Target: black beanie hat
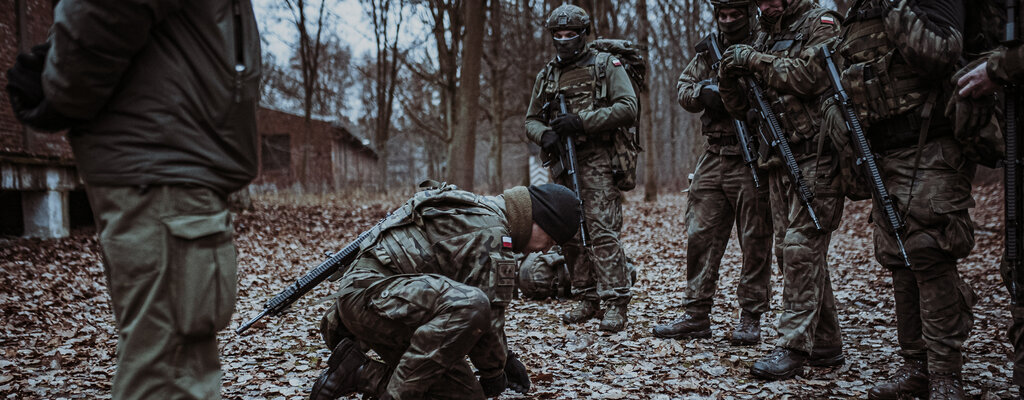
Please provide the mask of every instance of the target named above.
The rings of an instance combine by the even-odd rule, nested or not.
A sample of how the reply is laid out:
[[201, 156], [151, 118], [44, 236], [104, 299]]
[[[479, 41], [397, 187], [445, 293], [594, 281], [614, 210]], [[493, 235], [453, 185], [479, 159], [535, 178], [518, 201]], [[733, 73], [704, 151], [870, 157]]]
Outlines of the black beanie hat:
[[530, 195], [533, 221], [537, 223], [553, 240], [560, 245], [566, 243], [576, 235], [580, 224], [580, 201], [573, 191], [562, 185], [550, 184], [533, 185], [528, 188]]

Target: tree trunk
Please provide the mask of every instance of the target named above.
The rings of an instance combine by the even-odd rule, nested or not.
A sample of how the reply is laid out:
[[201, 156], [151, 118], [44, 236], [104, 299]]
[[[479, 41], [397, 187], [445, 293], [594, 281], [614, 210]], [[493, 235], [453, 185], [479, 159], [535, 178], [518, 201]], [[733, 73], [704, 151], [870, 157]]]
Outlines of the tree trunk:
[[[644, 201], [651, 202], [657, 200], [658, 192], [656, 161], [659, 152], [655, 144], [655, 133], [653, 129], [653, 105], [650, 99], [650, 90], [645, 90], [641, 87], [642, 92], [638, 93], [641, 110], [640, 131], [645, 141], [645, 171]], [[647, 49], [650, 45], [650, 37], [649, 33], [650, 27], [646, 0], [638, 0], [637, 11], [639, 18], [639, 34], [638, 41], [644, 46], [643, 57], [649, 60], [649, 53]], [[648, 77], [650, 81], [654, 81], [653, 76]]]
[[488, 175], [488, 181], [491, 193], [497, 193], [501, 191], [504, 184], [502, 171], [503, 161], [503, 149], [505, 110], [505, 96], [504, 85], [506, 77], [505, 70], [506, 63], [501, 61], [505, 56], [503, 40], [502, 2], [498, 0], [490, 0], [490, 16], [489, 21], [491, 28], [491, 59], [496, 61], [490, 63], [491, 69], [491, 107], [492, 123], [494, 130], [491, 140]]
[[486, 16], [482, 1], [468, 1], [463, 4], [465, 15], [465, 35], [457, 106], [458, 112], [449, 153], [448, 181], [466, 190], [474, 191], [475, 154], [476, 140], [476, 126], [479, 104], [481, 63], [483, 48], [484, 24]]

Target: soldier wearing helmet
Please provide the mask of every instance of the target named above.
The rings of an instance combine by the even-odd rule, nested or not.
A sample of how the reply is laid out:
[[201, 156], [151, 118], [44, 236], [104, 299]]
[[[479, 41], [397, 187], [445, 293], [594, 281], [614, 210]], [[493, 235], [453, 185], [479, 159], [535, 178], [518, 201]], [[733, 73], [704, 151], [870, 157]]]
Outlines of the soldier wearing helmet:
[[779, 338], [773, 351], [753, 364], [751, 374], [766, 379], [787, 379], [801, 372], [804, 366], [836, 366], [845, 363], [835, 300], [829, 275], [827, 257], [832, 231], [838, 227], [842, 215], [844, 200], [836, 159], [829, 141], [820, 136], [819, 98], [827, 87], [827, 78], [818, 67], [820, 60], [812, 57], [814, 48], [833, 39], [840, 33], [840, 17], [834, 11], [822, 8], [812, 0], [755, 0], [761, 13], [755, 39], [752, 44], [735, 44], [726, 49], [719, 72], [721, 94], [727, 109], [735, 117], [744, 118], [751, 106], [741, 81], [751, 77], [764, 88], [765, 95], [786, 136], [806, 183], [815, 196], [810, 205], [819, 218], [821, 228], [811, 219], [778, 155], [774, 155], [765, 163], [770, 194], [776, 254], [784, 274], [783, 297], [784, 309], [778, 324]]
[[[767, 176], [759, 169], [761, 187], [756, 186], [741, 154], [734, 120], [726, 111], [718, 90], [717, 65], [710, 54], [703, 52], [695, 56], [680, 75], [677, 85], [678, 101], [683, 108], [694, 113], [701, 113], [702, 133], [706, 138], [704, 153], [700, 158], [689, 191], [685, 219], [688, 242], [686, 260], [687, 284], [683, 301], [686, 310], [681, 319], [653, 327], [654, 336], [666, 338], [706, 338], [712, 336], [709, 314], [714, 302], [721, 260], [734, 223], [737, 228], [743, 258], [737, 294], [741, 311], [730, 339], [733, 345], [752, 345], [760, 342], [760, 316], [769, 310], [772, 238]], [[717, 40], [721, 48], [734, 44], [749, 44], [756, 13], [751, 0], [714, 0], [713, 5], [719, 31], [708, 40]]]
[[[581, 302], [562, 318], [565, 323], [576, 324], [601, 316], [600, 329], [614, 332], [623, 330], [626, 324], [626, 310], [631, 294], [625, 255], [619, 240], [622, 224], [622, 193], [617, 184], [612, 163], [615, 135], [626, 135], [625, 130], [636, 121], [638, 112], [637, 97], [622, 62], [608, 53], [597, 52], [588, 45], [587, 38], [592, 29], [590, 18], [583, 9], [570, 5], [562, 5], [554, 10], [545, 23], [545, 29], [551, 34], [556, 54], [537, 76], [526, 117], [525, 126], [528, 138], [542, 147], [545, 157], [558, 154], [561, 138], [572, 137], [577, 149], [578, 171], [585, 217], [584, 225], [590, 241], [585, 249], [577, 238], [562, 248], [573, 273], [573, 293]], [[564, 95], [569, 109], [567, 114], [558, 116], [557, 107], [545, 107], [560, 93]], [[568, 175], [560, 174], [553, 179], [558, 183], [568, 186]], [[605, 308], [603, 315], [599, 315], [602, 301]]]

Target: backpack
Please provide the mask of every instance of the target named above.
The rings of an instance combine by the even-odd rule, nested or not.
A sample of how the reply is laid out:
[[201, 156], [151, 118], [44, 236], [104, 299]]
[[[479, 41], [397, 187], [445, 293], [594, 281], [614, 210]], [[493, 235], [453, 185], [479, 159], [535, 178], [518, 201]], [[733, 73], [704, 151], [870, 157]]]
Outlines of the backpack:
[[1004, 36], [1007, 13], [1004, 0], [976, 0], [969, 2], [965, 1], [964, 49], [963, 56], [968, 63], [952, 77], [949, 83], [952, 87], [949, 101], [946, 106], [945, 114], [954, 124], [954, 136], [961, 146], [965, 157], [973, 162], [992, 168], [997, 167], [999, 161], [1005, 157], [1005, 144], [1003, 132], [1001, 111], [996, 96], [990, 96], [978, 99], [961, 97], [956, 92], [956, 82], [965, 74], [984, 62], [987, 54], [999, 47]]
[[[627, 40], [613, 39], [596, 39], [589, 44], [590, 48], [599, 52], [595, 58], [595, 99], [599, 101], [607, 98], [607, 89], [604, 84], [607, 74], [607, 66], [609, 62], [609, 58], [613, 56], [620, 61], [629, 78], [635, 93], [639, 94], [647, 91], [647, 84], [646, 79], [648, 71], [647, 61], [642, 54], [643, 47]], [[624, 191], [628, 191], [636, 188], [636, 173], [639, 153], [643, 151], [640, 145], [639, 118], [643, 106], [638, 99], [637, 118], [630, 127], [623, 129], [613, 138], [614, 156], [612, 161], [613, 179], [617, 188]], [[549, 63], [543, 75], [551, 76], [553, 64]]]

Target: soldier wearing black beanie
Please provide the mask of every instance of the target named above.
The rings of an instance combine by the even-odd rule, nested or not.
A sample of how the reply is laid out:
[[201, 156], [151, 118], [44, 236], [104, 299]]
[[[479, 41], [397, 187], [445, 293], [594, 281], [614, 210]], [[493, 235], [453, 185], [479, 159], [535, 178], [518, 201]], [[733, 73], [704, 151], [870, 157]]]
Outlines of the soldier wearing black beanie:
[[563, 186], [551, 183], [540, 185], [533, 185], [528, 188], [531, 200], [532, 218], [553, 240], [560, 245], [566, 243], [575, 236], [579, 228], [580, 212], [580, 201], [573, 191]]

